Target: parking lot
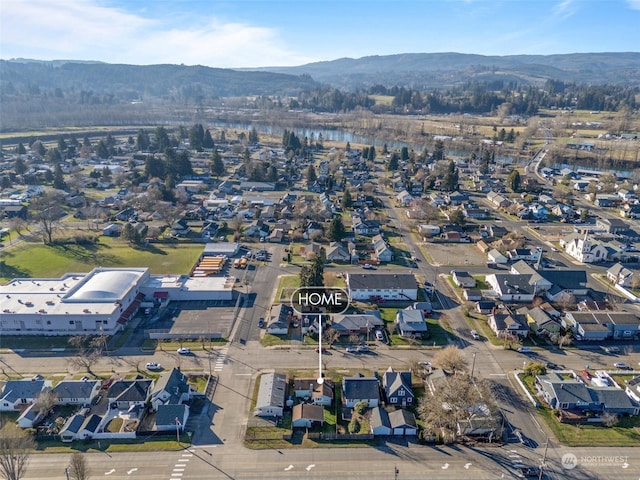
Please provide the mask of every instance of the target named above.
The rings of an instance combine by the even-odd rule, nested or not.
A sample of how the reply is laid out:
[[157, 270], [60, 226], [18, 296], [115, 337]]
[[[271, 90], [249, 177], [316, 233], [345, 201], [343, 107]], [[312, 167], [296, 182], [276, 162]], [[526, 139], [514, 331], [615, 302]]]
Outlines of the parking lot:
[[207, 337], [216, 336], [228, 337], [232, 327], [235, 302], [223, 301], [191, 301], [189, 302], [172, 302], [160, 320], [151, 325], [152, 329], [168, 330], [172, 335], [199, 336]]

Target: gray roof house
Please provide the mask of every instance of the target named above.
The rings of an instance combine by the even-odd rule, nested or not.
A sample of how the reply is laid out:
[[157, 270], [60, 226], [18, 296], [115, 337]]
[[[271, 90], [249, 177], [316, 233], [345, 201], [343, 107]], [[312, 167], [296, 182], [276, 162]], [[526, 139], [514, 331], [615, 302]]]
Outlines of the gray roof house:
[[163, 373], [156, 383], [151, 393], [151, 404], [153, 409], [157, 411], [159, 405], [177, 404], [181, 404], [189, 399], [191, 394], [191, 388], [188, 383], [187, 378], [179, 369], [174, 368], [169, 372]]
[[60, 431], [59, 434], [61, 441], [67, 443], [71, 442], [76, 439], [77, 434], [79, 433], [85, 421], [85, 417], [81, 415], [77, 414], [70, 417]]
[[110, 403], [116, 403], [118, 409], [127, 409], [134, 405], [144, 405], [150, 396], [153, 381], [148, 379], [134, 380], [130, 381], [122, 380], [114, 382], [110, 387], [107, 394]]
[[637, 271], [633, 271], [625, 267], [621, 263], [617, 263], [610, 267], [607, 271], [607, 279], [612, 282], [623, 287], [632, 287], [634, 282], [640, 280], [640, 273]]
[[274, 335], [286, 335], [288, 332], [289, 326], [293, 313], [292, 307], [284, 304], [272, 305], [267, 322], [267, 333]]
[[318, 384], [316, 378], [296, 378], [293, 383], [294, 391], [296, 398], [301, 398], [310, 399], [312, 404], [316, 405], [329, 406], [333, 403], [334, 395], [334, 383], [326, 378], [322, 384]]
[[165, 405], [159, 405], [156, 412], [155, 421], [155, 429], [158, 431], [175, 431], [177, 429], [183, 432], [189, 415], [189, 407], [184, 404], [169, 404]]
[[412, 389], [412, 379], [410, 371], [398, 372], [389, 367], [385, 372], [382, 378], [382, 383], [387, 405], [401, 406], [403, 407], [413, 405], [415, 401], [415, 396]]
[[520, 336], [527, 336], [529, 333], [529, 328], [526, 316], [521, 314], [515, 314], [507, 309], [502, 309], [492, 313], [488, 317], [488, 325], [498, 338], [503, 338], [511, 335]]
[[272, 373], [268, 373], [261, 376], [257, 400], [254, 412], [254, 416], [272, 417], [282, 417], [287, 390], [286, 376], [282, 374]]
[[369, 421], [371, 433], [377, 436], [380, 435], [386, 436], [391, 434], [391, 428], [388, 414], [386, 410], [381, 406], [377, 406], [371, 410], [371, 413]]
[[352, 408], [357, 403], [361, 401], [367, 402], [370, 408], [378, 406], [380, 400], [379, 383], [377, 379], [372, 377], [356, 376], [354, 377], [345, 377], [342, 381], [342, 389], [343, 393], [342, 400], [345, 407]]
[[44, 414], [38, 411], [34, 408], [35, 404], [31, 403], [25, 410], [24, 409], [18, 418], [16, 422], [20, 428], [26, 429], [27, 428], [33, 428], [39, 424], [44, 418]]
[[412, 301], [417, 301], [418, 284], [413, 274], [357, 274], [347, 273], [346, 283], [351, 299], [356, 300], [370, 300], [373, 298], [380, 298], [385, 300]]
[[389, 413], [389, 419], [391, 430], [391, 434], [395, 436], [412, 436], [417, 435], [417, 425], [415, 415], [407, 410], [403, 409], [399, 409]]
[[57, 405], [76, 405], [89, 404], [99, 391], [101, 386], [100, 381], [89, 380], [81, 381], [62, 381], [53, 388], [53, 393], [57, 396]]
[[384, 321], [382, 320], [378, 311], [372, 311], [361, 314], [337, 314], [332, 316], [332, 328], [338, 332], [341, 336], [344, 335], [361, 334], [365, 335], [374, 329], [380, 328], [384, 326]]
[[13, 411], [21, 407], [32, 403], [45, 386], [45, 381], [39, 380], [8, 380], [0, 396], [0, 411]]
[[634, 404], [623, 389], [615, 387], [592, 387], [573, 379], [566, 379], [555, 373], [536, 376], [536, 385], [547, 403], [554, 409], [579, 411], [583, 412], [590, 411], [595, 412], [637, 415], [640, 411], [640, 407]]
[[409, 307], [405, 309], [397, 311], [396, 318], [397, 327], [402, 337], [409, 338], [418, 338], [427, 333], [428, 328], [424, 316], [423, 311], [412, 307]]

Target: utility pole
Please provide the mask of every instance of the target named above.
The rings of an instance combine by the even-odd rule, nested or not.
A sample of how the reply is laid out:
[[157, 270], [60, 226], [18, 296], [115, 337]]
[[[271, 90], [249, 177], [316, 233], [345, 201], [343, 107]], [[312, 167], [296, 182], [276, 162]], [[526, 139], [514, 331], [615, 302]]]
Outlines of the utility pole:
[[398, 477], [399, 471], [395, 465], [394, 467], [394, 480], [398, 480]]
[[66, 480], [70, 480], [69, 469], [67, 466], [65, 469]]
[[543, 457], [539, 471], [539, 473], [538, 480], [542, 480], [543, 476], [544, 468], [546, 463], [546, 459], [549, 442], [549, 437], [547, 437], [544, 450]]

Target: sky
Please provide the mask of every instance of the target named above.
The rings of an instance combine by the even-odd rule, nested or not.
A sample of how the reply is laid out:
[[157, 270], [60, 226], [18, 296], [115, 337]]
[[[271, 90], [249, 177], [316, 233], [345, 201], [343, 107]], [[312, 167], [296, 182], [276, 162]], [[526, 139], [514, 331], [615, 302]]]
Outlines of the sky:
[[354, 58], [405, 53], [457, 52], [487, 55], [548, 54], [640, 51], [640, 0], [225, 0], [0, 0], [0, 59], [25, 58], [44, 60], [87, 60], [140, 65], [159, 64], [201, 65], [224, 68], [291, 66], [346, 57]]

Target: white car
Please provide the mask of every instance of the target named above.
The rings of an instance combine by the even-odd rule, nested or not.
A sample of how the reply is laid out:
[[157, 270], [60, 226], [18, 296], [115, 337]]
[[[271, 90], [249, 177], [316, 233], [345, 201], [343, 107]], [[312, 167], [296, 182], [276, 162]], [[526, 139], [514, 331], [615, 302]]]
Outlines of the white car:
[[182, 347], [177, 350], [177, 352], [178, 354], [185, 355], [191, 354], [191, 352], [190, 348], [184, 347]]
[[162, 365], [160, 363], [152, 362], [147, 362], [146, 364], [146, 368], [149, 370], [160, 370], [162, 369]]
[[520, 353], [532, 353], [532, 352], [531, 348], [527, 347], [521, 347], [516, 350]]
[[373, 267], [372, 265], [367, 263], [368, 264], [364, 264], [362, 268], [365, 269], [372, 269]]
[[477, 331], [475, 330], [471, 330], [471, 335], [474, 340], [480, 340], [480, 337]]

